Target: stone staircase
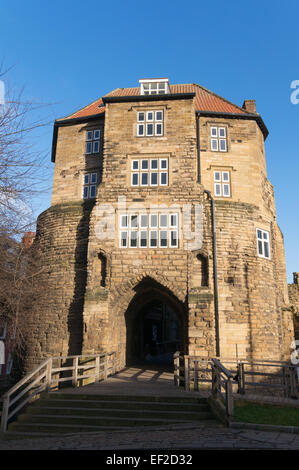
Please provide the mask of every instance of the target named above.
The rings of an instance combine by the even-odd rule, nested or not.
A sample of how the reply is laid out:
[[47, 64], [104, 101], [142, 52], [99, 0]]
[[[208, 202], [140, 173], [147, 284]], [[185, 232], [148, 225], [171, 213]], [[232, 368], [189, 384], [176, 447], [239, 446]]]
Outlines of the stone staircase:
[[2, 437], [10, 439], [33, 437], [56, 436], [62, 433], [80, 433], [118, 430], [131, 430], [136, 427], [157, 427], [173, 425], [193, 426], [195, 425], [222, 426], [214, 417], [205, 398], [193, 397], [152, 396], [110, 395], [99, 395], [79, 393], [72, 394], [53, 392], [51, 393], [43, 393], [40, 398], [28, 406], [23, 414], [19, 415], [16, 421], [10, 423], [6, 432]]

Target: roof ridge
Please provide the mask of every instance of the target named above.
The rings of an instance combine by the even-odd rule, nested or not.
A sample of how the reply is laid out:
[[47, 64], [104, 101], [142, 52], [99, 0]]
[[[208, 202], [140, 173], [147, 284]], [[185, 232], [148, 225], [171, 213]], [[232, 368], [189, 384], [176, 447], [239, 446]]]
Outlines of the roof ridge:
[[92, 105], [98, 101], [102, 100], [102, 97], [100, 97], [83, 107], [78, 109], [72, 113], [64, 117], [62, 117], [55, 120], [58, 121], [66, 119], [82, 111]]
[[[210, 90], [203, 86], [196, 83], [191, 84], [202, 89], [212, 95], [224, 101], [229, 104], [234, 106], [246, 114], [254, 114], [252, 113], [251, 113], [245, 109], [226, 99], [214, 92]], [[254, 113], [257, 114], [258, 116], [258, 113]]]

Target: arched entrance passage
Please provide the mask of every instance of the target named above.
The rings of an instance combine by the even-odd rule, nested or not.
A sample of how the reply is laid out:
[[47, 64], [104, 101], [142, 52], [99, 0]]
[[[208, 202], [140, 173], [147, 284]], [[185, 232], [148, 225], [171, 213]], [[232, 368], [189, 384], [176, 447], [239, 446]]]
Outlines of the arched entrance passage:
[[178, 350], [185, 351], [185, 340], [186, 318], [184, 305], [167, 289], [150, 279], [144, 279], [135, 289], [136, 293], [129, 306], [125, 314], [126, 326], [126, 359], [127, 365], [134, 364], [158, 364], [165, 365], [173, 363], [173, 353]]

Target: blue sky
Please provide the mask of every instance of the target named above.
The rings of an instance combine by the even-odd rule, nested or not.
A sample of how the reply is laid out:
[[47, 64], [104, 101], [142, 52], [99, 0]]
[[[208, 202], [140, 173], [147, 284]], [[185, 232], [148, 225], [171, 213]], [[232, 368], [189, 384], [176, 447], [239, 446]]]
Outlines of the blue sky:
[[[291, 103], [291, 82], [299, 79], [298, 42], [299, 1], [270, 0], [243, 2], [233, 0], [226, 2], [215, 0], [209, 3], [204, 1], [120, 1], [103, 2], [94, 0], [65, 0], [45, 2], [29, 0], [13, 0], [0, 3], [0, 59], [4, 60], [6, 66], [13, 66], [8, 75], [6, 85], [24, 89], [23, 95], [26, 99], [51, 104], [39, 111], [38, 117], [50, 124], [38, 132], [36, 145], [40, 151], [50, 153], [52, 137], [52, 123], [55, 118], [67, 115], [116, 87], [137, 86], [140, 77], [169, 77], [171, 83], [198, 83], [241, 106], [244, 99], [256, 99], [258, 111], [262, 116], [270, 132], [266, 145], [268, 176], [275, 189], [278, 221], [285, 237], [287, 271], [290, 283], [293, 271], [299, 271], [298, 229], [299, 141], [299, 106]], [[50, 190], [33, 202], [37, 214], [50, 205]], [[47, 171], [50, 189], [53, 176], [53, 165]]]

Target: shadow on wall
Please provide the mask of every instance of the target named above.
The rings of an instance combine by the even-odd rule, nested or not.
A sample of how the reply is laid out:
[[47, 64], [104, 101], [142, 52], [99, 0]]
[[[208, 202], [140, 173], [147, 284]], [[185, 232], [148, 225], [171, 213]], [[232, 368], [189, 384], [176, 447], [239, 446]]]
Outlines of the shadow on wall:
[[68, 355], [82, 355], [83, 335], [83, 315], [84, 301], [87, 279], [87, 260], [88, 248], [89, 234], [90, 216], [95, 203], [95, 201], [87, 201], [83, 203], [83, 214], [78, 225], [76, 235], [75, 266], [75, 286], [73, 299], [70, 305], [68, 315], [68, 328], [69, 336]]

